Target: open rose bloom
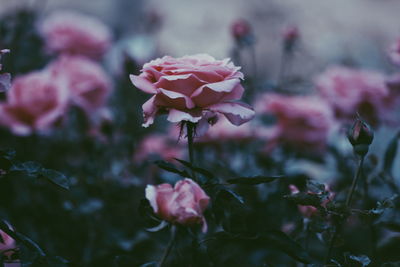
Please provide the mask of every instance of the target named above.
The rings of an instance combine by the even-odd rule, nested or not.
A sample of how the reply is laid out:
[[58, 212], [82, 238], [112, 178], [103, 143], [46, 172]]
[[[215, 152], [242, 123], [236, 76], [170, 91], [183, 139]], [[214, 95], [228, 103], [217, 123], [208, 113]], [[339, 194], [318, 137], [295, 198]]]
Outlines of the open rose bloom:
[[146, 190], [146, 197], [149, 201], [155, 213], [161, 218], [169, 222], [187, 226], [193, 226], [197, 224], [202, 225], [202, 231], [207, 232], [207, 224], [203, 214], [208, 205], [210, 199], [200, 186], [191, 179], [186, 178], [177, 182], [173, 188], [170, 184], [162, 184], [157, 186], [147, 185]]
[[144, 65], [140, 75], [130, 75], [131, 80], [136, 87], [146, 93], [154, 95], [143, 105], [144, 119], [143, 127], [147, 127], [153, 123], [156, 116], [161, 113], [167, 113], [169, 121], [175, 123], [185, 121], [196, 123], [211, 113], [219, 113], [224, 115], [233, 125], [239, 125], [248, 121], [254, 117], [254, 112], [251, 107], [245, 104], [237, 102], [242, 96], [244, 89], [240, 83], [244, 76], [239, 70], [229, 59], [221, 60], [217, 60], [210, 56], [203, 54], [187, 56], [180, 58], [175, 58], [168, 56], [151, 61]]
[[89, 115], [99, 110], [104, 107], [112, 89], [112, 84], [110, 79], [99, 64], [82, 56], [61, 56], [61, 57], [49, 65], [48, 69], [54, 77], [65, 81], [70, 95], [70, 101], [75, 105], [80, 107]]
[[52, 14], [43, 21], [39, 26], [39, 30], [43, 36], [48, 50], [51, 52], [67, 54], [75, 54], [84, 55], [93, 58], [99, 58], [105, 53], [110, 46], [111, 42], [111, 33], [108, 27], [100, 21], [92, 17], [69, 11], [57, 11]]
[[390, 113], [391, 105], [387, 105], [388, 101], [391, 96], [389, 90], [385, 84], [385, 77], [381, 74], [377, 72], [364, 70], [357, 70], [345, 67], [334, 66], [328, 69], [315, 80], [316, 87], [321, 96], [331, 105], [337, 118], [343, 121], [350, 122], [356, 117], [357, 112], [372, 125], [376, 125], [385, 120]]
[[57, 121], [62, 117], [66, 109], [68, 101], [68, 93], [65, 82], [60, 79], [56, 79], [48, 72], [43, 71], [39, 72], [35, 72], [22, 76], [16, 78], [7, 94], [7, 103], [0, 103], [0, 123], [9, 128], [16, 134], [21, 135], [27, 135], [34, 131], [46, 131], [52, 128]]
[[273, 127], [262, 132], [268, 140], [268, 145], [267, 150], [271, 149], [277, 144], [289, 145], [296, 148], [307, 148], [307, 151], [323, 152], [327, 144], [327, 140], [330, 133], [334, 128], [335, 124], [331, 108], [320, 98], [313, 96], [290, 96], [268, 93], [259, 98], [255, 105], [257, 112], [261, 113], [274, 115], [277, 121]]

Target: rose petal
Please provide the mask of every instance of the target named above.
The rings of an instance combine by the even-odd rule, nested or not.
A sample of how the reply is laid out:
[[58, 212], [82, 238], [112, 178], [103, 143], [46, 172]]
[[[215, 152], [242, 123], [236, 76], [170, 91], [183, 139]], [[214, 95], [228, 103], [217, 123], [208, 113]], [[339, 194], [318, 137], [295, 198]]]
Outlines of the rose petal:
[[166, 96], [160, 99], [162, 106], [162, 102], [167, 102], [169, 107], [170, 106], [174, 107], [178, 109], [190, 109], [195, 107], [195, 105], [191, 99], [187, 96], [183, 94], [176, 92], [167, 90], [160, 88], [159, 91], [159, 95], [161, 95]]
[[179, 93], [189, 96], [193, 93], [194, 90], [198, 88], [204, 84], [198, 77], [193, 74], [186, 74], [182, 75], [169, 75], [163, 76], [153, 85], [157, 88], [167, 88], [168, 90], [172, 90]]
[[155, 95], [152, 97], [142, 105], [143, 112], [144, 122], [142, 125], [142, 126], [147, 128], [149, 125], [153, 124], [154, 120], [155, 117], [158, 111], [158, 108], [155, 103], [156, 97], [158, 95]]
[[173, 123], [177, 123], [183, 121], [189, 121], [195, 123], [197, 123], [202, 117], [201, 112], [189, 111], [191, 112], [187, 111], [186, 112], [174, 109], [170, 109], [169, 112], [167, 120]]
[[255, 114], [254, 110], [253, 110], [249, 105], [242, 103], [223, 102], [225, 103], [219, 103], [208, 107], [209, 110], [217, 112], [224, 114], [227, 119], [233, 124], [237, 126], [249, 121], [254, 118]]
[[[240, 79], [231, 79], [233, 80], [228, 80], [204, 85], [197, 89], [191, 96], [192, 99], [198, 107], [205, 107], [221, 101], [227, 93], [235, 93], [231, 96], [236, 96], [241, 91], [239, 87], [235, 92], [235, 88], [240, 84]], [[228, 97], [229, 101], [231, 99]]]
[[139, 89], [146, 93], [152, 94], [156, 93], [156, 90], [152, 83], [142, 77], [134, 75], [131, 75], [129, 76], [132, 83]]

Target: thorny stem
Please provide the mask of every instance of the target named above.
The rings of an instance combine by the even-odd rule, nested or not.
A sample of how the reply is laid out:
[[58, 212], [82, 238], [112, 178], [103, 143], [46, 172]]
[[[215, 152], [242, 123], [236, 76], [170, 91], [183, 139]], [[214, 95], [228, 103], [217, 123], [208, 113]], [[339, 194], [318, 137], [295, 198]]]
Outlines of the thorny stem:
[[[357, 183], [361, 175], [365, 156], [361, 156], [359, 160], [359, 162], [355, 176], [353, 179], [351, 187], [348, 195], [346, 199], [345, 206], [347, 209], [350, 206]], [[330, 241], [330, 242], [327, 254], [325, 261], [326, 264], [329, 263], [331, 256], [334, 244], [335, 244], [338, 234], [340, 231], [344, 221], [344, 217], [342, 217], [335, 227], [333, 235]]]
[[170, 240], [159, 263], [158, 266], [159, 267], [163, 267], [166, 261], [171, 250], [174, 245], [176, 234], [176, 226], [173, 225], [171, 228], [171, 235]]

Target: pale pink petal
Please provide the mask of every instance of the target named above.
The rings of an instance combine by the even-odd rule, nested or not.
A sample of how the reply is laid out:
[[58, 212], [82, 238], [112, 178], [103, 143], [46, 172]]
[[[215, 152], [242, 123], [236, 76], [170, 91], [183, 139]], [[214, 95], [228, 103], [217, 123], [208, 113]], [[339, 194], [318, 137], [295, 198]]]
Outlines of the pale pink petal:
[[161, 97], [161, 95], [166, 97], [160, 98], [161, 103], [166, 102], [172, 107], [179, 109], [190, 109], [195, 107], [195, 105], [191, 99], [187, 96], [178, 92], [171, 91], [167, 90], [161, 88], [160, 90], [159, 88], [159, 96]]
[[169, 112], [167, 120], [173, 123], [176, 123], [184, 121], [189, 121], [195, 123], [199, 122], [202, 117], [201, 112], [190, 111], [183, 111], [174, 109], [170, 109]]
[[200, 81], [200, 79], [193, 74], [186, 74], [182, 75], [169, 75], [163, 76], [153, 85], [157, 88], [163, 88], [183, 94], [187, 96], [190, 96], [193, 92], [196, 89], [204, 84], [204, 82]]
[[142, 126], [147, 128], [149, 125], [153, 124], [155, 117], [158, 111], [158, 109], [155, 103], [156, 97], [158, 95], [155, 95], [152, 97], [142, 105], [143, 112], [144, 122], [142, 125]]
[[248, 105], [243, 103], [242, 103], [223, 102], [225, 103], [219, 103], [208, 107], [209, 110], [217, 112], [224, 114], [229, 121], [233, 124], [238, 126], [254, 118], [255, 114], [254, 110]]
[[146, 93], [152, 94], [156, 93], [156, 90], [152, 83], [150, 82], [146, 79], [140, 76], [132, 75], [129, 76], [132, 83], [139, 89]]

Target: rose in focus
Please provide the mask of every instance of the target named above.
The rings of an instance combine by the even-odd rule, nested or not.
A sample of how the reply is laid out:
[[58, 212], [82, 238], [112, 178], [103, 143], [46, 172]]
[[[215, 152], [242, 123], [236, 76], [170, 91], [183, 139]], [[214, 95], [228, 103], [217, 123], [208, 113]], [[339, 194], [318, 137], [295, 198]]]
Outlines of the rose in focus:
[[147, 127], [153, 123], [156, 116], [162, 113], [167, 113], [169, 121], [175, 123], [183, 121], [198, 122], [209, 113], [222, 113], [233, 125], [239, 125], [248, 121], [254, 117], [254, 112], [251, 107], [243, 103], [237, 102], [243, 95], [244, 89], [240, 83], [243, 78], [243, 74], [239, 71], [240, 67], [236, 67], [229, 59], [217, 60], [208, 55], [200, 54], [201, 55], [186, 56], [179, 58], [175, 58], [168, 56], [151, 61], [144, 65], [140, 75], [131, 75], [130, 77], [133, 84], [139, 89], [149, 94], [154, 95], [143, 105], [144, 121], [143, 127]]
[[149, 201], [151, 206], [156, 214], [161, 218], [169, 222], [187, 226], [193, 226], [198, 224], [202, 225], [202, 231], [207, 232], [207, 224], [203, 214], [208, 205], [210, 199], [200, 186], [191, 179], [186, 178], [177, 182], [173, 188], [170, 184], [163, 184], [155, 186], [151, 185], [147, 185], [146, 190], [146, 197]]

